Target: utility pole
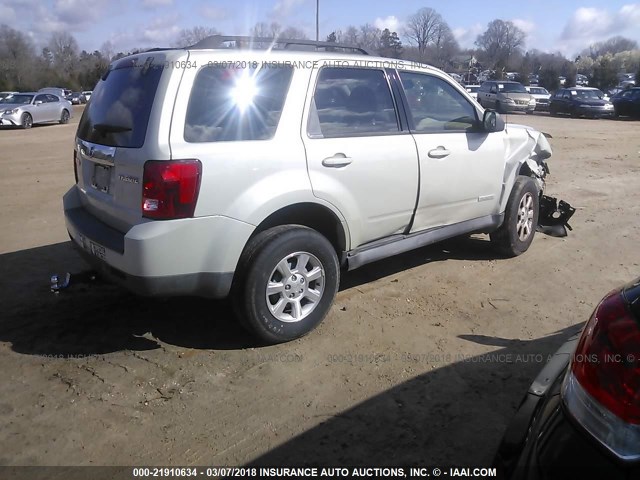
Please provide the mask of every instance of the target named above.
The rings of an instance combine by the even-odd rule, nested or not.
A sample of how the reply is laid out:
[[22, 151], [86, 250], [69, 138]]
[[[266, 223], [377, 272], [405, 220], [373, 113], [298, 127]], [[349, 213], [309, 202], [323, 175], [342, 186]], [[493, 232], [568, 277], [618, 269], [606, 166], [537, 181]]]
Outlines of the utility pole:
[[319, 41], [319, 1], [321, 0], [316, 0], [316, 41]]

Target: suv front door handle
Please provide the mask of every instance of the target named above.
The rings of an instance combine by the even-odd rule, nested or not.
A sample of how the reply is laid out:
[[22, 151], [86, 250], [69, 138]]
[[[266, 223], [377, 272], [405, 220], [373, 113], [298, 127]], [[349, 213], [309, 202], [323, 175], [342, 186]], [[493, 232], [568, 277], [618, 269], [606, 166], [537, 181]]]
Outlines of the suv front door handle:
[[322, 165], [326, 167], [342, 167], [350, 164], [354, 160], [350, 157], [347, 157], [344, 153], [336, 153], [334, 156], [326, 158], [322, 160]]
[[447, 156], [451, 153], [450, 151], [441, 146], [440, 146], [435, 149], [433, 149], [428, 152], [428, 156], [431, 158], [443, 158]]

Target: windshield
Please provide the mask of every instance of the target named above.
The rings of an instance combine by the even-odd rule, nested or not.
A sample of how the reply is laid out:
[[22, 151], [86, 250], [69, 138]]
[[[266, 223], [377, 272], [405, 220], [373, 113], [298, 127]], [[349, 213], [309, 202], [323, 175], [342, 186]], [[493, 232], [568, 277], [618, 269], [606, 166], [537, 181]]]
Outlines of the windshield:
[[147, 57], [143, 64], [139, 64], [139, 58], [126, 58], [117, 63], [113, 68], [104, 75], [95, 88], [80, 121], [77, 134], [79, 138], [91, 142], [110, 146], [134, 148], [140, 148], [144, 143], [151, 110], [163, 69], [163, 65], [153, 64], [153, 57]]
[[548, 95], [549, 93], [547, 90], [541, 87], [537, 88], [530, 88], [530, 93], [533, 94], [539, 94]]
[[33, 98], [33, 95], [10, 95], [0, 100], [0, 104], [30, 104]]
[[596, 99], [600, 99], [603, 97], [603, 93], [601, 91], [597, 90], [576, 90], [576, 96], [581, 99], [586, 99], [591, 100]]
[[506, 93], [527, 93], [526, 89], [525, 88], [522, 84], [518, 83], [506, 83], [502, 84], [499, 84], [499, 88], [501, 92]]

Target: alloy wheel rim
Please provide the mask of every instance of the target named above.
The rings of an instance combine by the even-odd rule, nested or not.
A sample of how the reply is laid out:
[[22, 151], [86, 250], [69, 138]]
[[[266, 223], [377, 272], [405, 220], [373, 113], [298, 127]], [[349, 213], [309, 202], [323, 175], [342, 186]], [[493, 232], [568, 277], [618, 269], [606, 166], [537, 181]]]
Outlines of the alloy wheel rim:
[[532, 193], [527, 192], [521, 199], [519, 203], [516, 230], [519, 240], [525, 242], [529, 237], [533, 230], [534, 207], [533, 209], [534, 201]]
[[309, 316], [317, 307], [323, 295], [325, 286], [325, 271], [319, 259], [311, 253], [305, 252], [297, 252], [286, 256], [277, 263], [268, 278], [265, 293], [267, 306], [272, 315], [280, 321], [289, 323], [298, 322]]

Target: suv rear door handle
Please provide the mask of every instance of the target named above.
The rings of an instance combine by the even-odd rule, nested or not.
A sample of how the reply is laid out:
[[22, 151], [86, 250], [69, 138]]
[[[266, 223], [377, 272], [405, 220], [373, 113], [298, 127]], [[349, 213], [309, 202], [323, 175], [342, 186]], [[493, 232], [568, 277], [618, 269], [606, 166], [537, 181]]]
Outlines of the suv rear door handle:
[[322, 165], [326, 167], [342, 167], [350, 164], [354, 160], [350, 157], [348, 157], [342, 153], [336, 153], [334, 156], [326, 158], [322, 161]]
[[447, 156], [451, 153], [450, 151], [441, 146], [440, 146], [435, 149], [433, 149], [428, 152], [428, 156], [432, 158], [443, 158]]

